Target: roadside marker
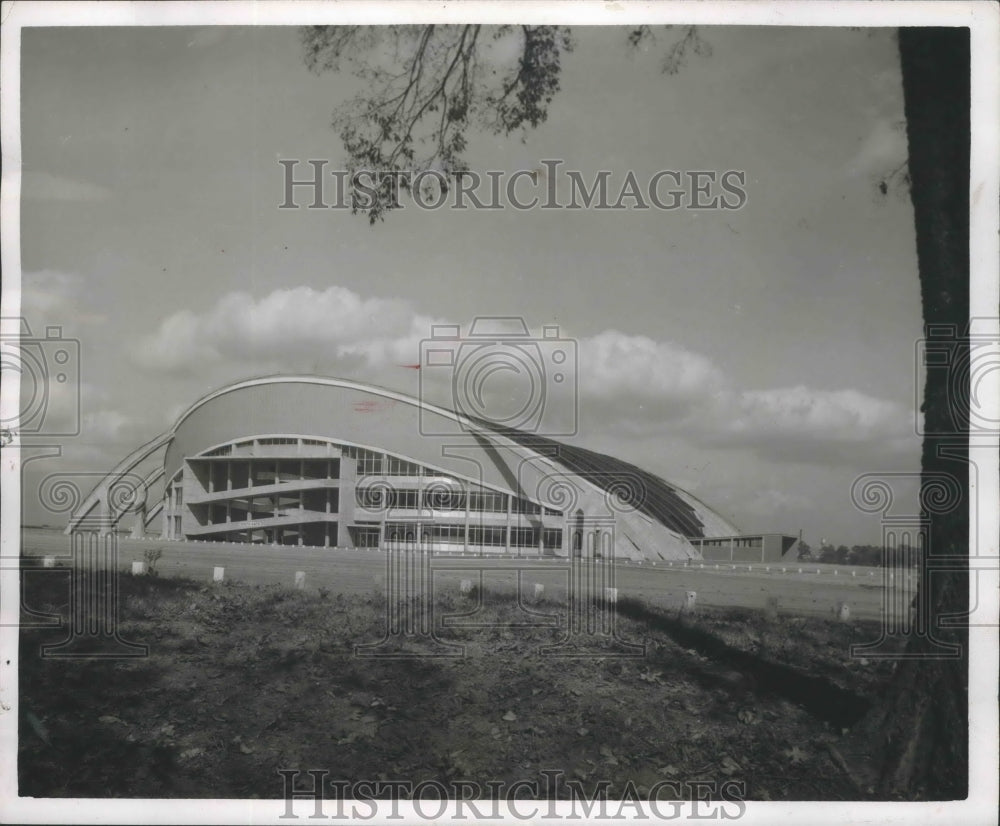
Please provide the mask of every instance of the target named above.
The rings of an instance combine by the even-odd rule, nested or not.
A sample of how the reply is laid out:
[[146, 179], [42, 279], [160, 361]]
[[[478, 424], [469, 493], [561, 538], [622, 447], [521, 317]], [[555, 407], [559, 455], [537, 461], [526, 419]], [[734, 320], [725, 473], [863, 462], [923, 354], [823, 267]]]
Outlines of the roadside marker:
[[213, 582], [222, 582], [224, 579], [224, 567], [214, 567], [213, 576]]

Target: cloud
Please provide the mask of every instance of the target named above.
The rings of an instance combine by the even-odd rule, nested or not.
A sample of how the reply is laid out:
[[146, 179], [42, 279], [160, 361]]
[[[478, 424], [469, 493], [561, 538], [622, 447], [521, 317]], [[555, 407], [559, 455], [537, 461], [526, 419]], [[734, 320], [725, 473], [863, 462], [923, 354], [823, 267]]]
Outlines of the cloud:
[[255, 364], [258, 373], [276, 369], [308, 371], [336, 375], [351, 375], [392, 365], [415, 363], [419, 360], [419, 341], [429, 335], [433, 319], [414, 313], [404, 301], [362, 297], [347, 288], [333, 286], [321, 291], [306, 287], [277, 290], [258, 300], [243, 292], [228, 293], [202, 315], [185, 309], [167, 318], [156, 333], [140, 341], [135, 357], [141, 366], [170, 373], [189, 374], [211, 363]]
[[675, 418], [687, 413], [724, 390], [727, 383], [723, 373], [705, 357], [669, 342], [658, 342], [644, 336], [628, 335], [612, 330], [579, 341], [579, 377], [581, 392], [584, 398], [611, 404], [618, 408], [641, 414], [645, 419], [651, 416]]
[[[682, 438], [699, 447], [745, 450], [775, 462], [847, 464], [878, 457], [913, 455], [918, 445], [912, 426], [912, 413], [905, 406], [849, 389], [820, 389], [804, 385], [763, 389], [743, 388], [708, 358], [674, 343], [609, 330], [577, 340], [579, 398], [583, 413], [619, 438]], [[432, 325], [441, 321], [419, 313], [406, 301], [363, 296], [337, 285], [321, 291], [303, 286], [279, 289], [258, 299], [244, 292], [228, 293], [203, 312], [184, 310], [166, 318], [155, 332], [141, 341], [133, 358], [146, 369], [178, 375], [202, 375], [211, 366], [223, 367], [228, 375], [257, 375], [273, 372], [305, 372], [357, 378], [378, 383], [398, 384], [399, 366], [421, 363], [421, 341], [430, 337]], [[521, 375], [505, 369], [486, 379], [486, 411], [492, 401], [514, 398]], [[420, 373], [428, 399], [448, 404], [453, 369], [434, 369]]]
[[69, 202], [87, 202], [102, 201], [111, 197], [111, 191], [105, 188], [85, 181], [40, 171], [24, 171], [22, 175], [21, 188], [22, 198], [29, 200], [51, 200]]
[[720, 446], [753, 448], [759, 455], [778, 461], [841, 462], [905, 452], [917, 448], [913, 425], [913, 412], [901, 404], [884, 400], [853, 390], [821, 390], [799, 385], [794, 387], [741, 392], [730, 409], [730, 415], [718, 418], [716, 428], [704, 437], [708, 442]]

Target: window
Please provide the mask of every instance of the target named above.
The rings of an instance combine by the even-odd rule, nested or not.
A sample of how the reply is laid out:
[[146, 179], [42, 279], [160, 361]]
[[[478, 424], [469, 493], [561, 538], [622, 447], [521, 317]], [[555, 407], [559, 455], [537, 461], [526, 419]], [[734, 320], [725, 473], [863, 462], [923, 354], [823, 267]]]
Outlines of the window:
[[379, 528], [376, 526], [356, 526], [349, 529], [355, 547], [360, 548], [379, 548]]
[[470, 526], [469, 533], [469, 543], [473, 545], [490, 546], [506, 546], [506, 528], [502, 527], [482, 526]]
[[423, 529], [423, 536], [424, 540], [433, 544], [444, 544], [465, 546], [465, 529], [464, 525], [445, 525], [439, 525], [425, 526]]
[[543, 548], [551, 550], [559, 550], [562, 546], [562, 529], [555, 529], [547, 528], [543, 530]]
[[378, 484], [356, 488], [356, 501], [358, 506], [370, 510], [382, 510], [391, 508], [398, 509], [419, 509], [420, 494], [419, 490], [396, 490]]
[[222, 456], [230, 455], [232, 452], [232, 445], [226, 445], [204, 453], [203, 455], [207, 457]]
[[391, 455], [387, 457], [387, 470], [385, 474], [395, 476], [406, 476], [413, 477], [422, 475], [422, 468], [416, 464]]
[[469, 494], [469, 507], [470, 511], [479, 512], [487, 512], [506, 513], [507, 505], [507, 495], [496, 492], [482, 489], [473, 492]]
[[416, 523], [391, 523], [387, 522], [384, 527], [384, 536], [386, 541], [395, 543], [406, 542], [415, 544], [416, 540]]
[[356, 502], [359, 507], [370, 510], [382, 510], [390, 506], [392, 491], [379, 485], [375, 485], [356, 488]]
[[265, 437], [258, 440], [259, 445], [296, 445], [298, 439], [282, 437]]
[[541, 507], [537, 504], [528, 500], [519, 498], [515, 498], [512, 503], [512, 512], [518, 514], [537, 515], [541, 513]]
[[528, 527], [512, 527], [510, 530], [510, 541], [511, 547], [524, 548], [530, 548], [537, 547], [538, 543], [538, 537], [537, 532], [534, 528]]
[[424, 507], [433, 510], [465, 510], [466, 504], [466, 495], [464, 491], [447, 489], [439, 487], [435, 487], [424, 491]]
[[383, 475], [383, 454], [363, 449], [357, 449], [357, 476], [360, 477], [367, 475]]
[[183, 488], [179, 486], [174, 486], [175, 501], [175, 506], [180, 506], [183, 502]]
[[420, 492], [415, 489], [409, 489], [405, 490], [392, 490], [390, 498], [391, 502], [390, 506], [394, 508], [411, 509], [419, 509]]

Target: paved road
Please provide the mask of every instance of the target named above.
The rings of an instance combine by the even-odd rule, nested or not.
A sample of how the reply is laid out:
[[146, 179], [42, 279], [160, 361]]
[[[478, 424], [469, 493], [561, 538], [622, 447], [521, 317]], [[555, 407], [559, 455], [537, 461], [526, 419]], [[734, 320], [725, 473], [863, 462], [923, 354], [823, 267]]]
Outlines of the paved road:
[[[852, 616], [862, 620], [882, 617], [884, 596], [892, 594], [891, 605], [909, 605], [904, 582], [884, 590], [880, 570], [800, 564], [740, 565], [734, 570], [729, 563], [704, 563], [705, 567], [660, 564], [615, 564], [613, 573], [603, 566], [584, 565], [582, 570], [605, 586], [617, 587], [619, 597], [634, 596], [663, 607], [680, 608], [688, 591], [695, 591], [699, 606], [763, 608], [770, 597], [776, 597], [783, 614], [830, 616], [839, 602], [848, 602]], [[147, 550], [162, 549], [163, 555], [156, 565], [161, 574], [210, 581], [216, 566], [225, 568], [225, 579], [255, 584], [294, 583], [295, 571], [305, 571], [307, 588], [325, 587], [336, 593], [364, 593], [386, 585], [389, 554], [377, 551], [359, 551], [199, 542], [120, 539], [119, 566], [128, 571], [133, 561], [142, 561]], [[430, 559], [432, 588], [457, 588], [463, 578], [490, 589], [510, 590], [518, 586], [524, 594], [532, 594], [536, 582], [544, 585], [546, 596], [564, 597], [572, 568], [567, 560], [522, 560], [493, 558], [440, 556]], [[32, 557], [55, 556], [60, 566], [70, 563], [70, 538], [57, 531], [27, 528], [23, 533], [24, 554]]]

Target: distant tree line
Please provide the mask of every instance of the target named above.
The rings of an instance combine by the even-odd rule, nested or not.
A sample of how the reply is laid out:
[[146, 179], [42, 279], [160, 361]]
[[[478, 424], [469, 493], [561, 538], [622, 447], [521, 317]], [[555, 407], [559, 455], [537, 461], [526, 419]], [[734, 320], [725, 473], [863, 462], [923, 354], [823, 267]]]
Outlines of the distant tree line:
[[896, 567], [907, 564], [914, 564], [916, 557], [915, 549], [905, 544], [894, 546], [870, 545], [854, 545], [850, 547], [843, 545], [835, 546], [825, 543], [815, 550], [805, 542], [800, 541], [798, 547], [798, 559], [831, 564], [867, 566], [879, 567], [885, 565]]

